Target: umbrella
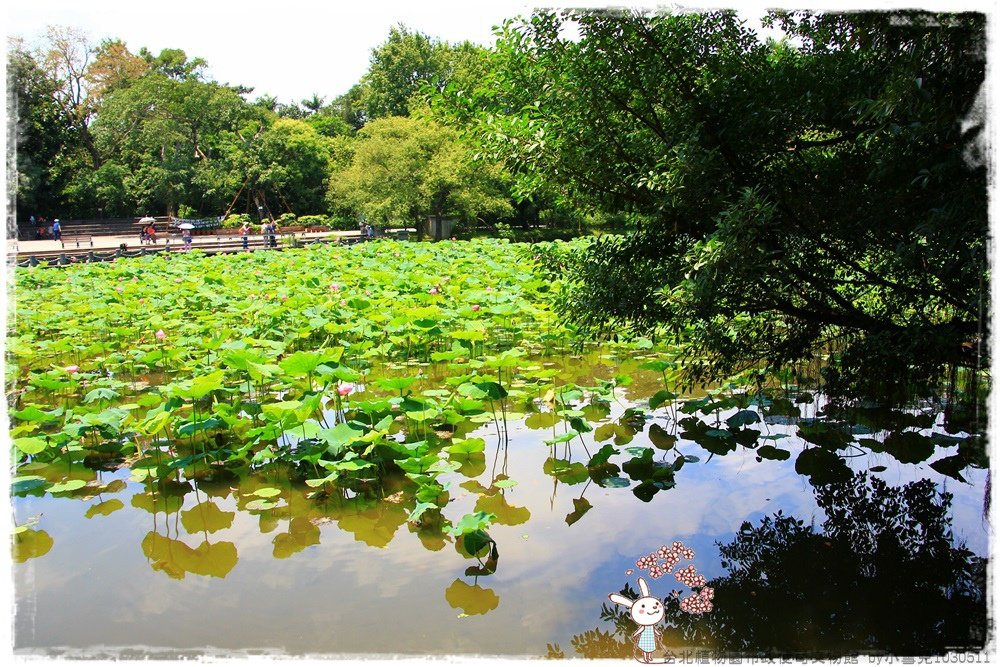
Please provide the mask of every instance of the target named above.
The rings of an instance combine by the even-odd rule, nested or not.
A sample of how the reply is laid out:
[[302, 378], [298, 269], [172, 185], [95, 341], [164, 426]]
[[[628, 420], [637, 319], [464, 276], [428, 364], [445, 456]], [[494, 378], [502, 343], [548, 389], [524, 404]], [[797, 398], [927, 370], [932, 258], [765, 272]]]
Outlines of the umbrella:
[[156, 223], [155, 218], [147, 216], [140, 218], [137, 222], [137, 224], [143, 224]]
[[190, 223], [182, 223], [178, 225], [178, 228], [184, 230], [193, 229], [194, 225]]

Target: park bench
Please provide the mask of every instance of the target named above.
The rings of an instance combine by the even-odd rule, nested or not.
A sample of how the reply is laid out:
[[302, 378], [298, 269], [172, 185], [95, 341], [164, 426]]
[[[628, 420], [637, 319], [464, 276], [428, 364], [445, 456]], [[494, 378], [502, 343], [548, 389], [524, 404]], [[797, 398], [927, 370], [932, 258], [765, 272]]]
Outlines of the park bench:
[[86, 243], [91, 247], [93, 247], [93, 237], [89, 234], [70, 234], [62, 233], [60, 240], [62, 248], [66, 248], [68, 243], [75, 243], [75, 248], [80, 248], [82, 243]]

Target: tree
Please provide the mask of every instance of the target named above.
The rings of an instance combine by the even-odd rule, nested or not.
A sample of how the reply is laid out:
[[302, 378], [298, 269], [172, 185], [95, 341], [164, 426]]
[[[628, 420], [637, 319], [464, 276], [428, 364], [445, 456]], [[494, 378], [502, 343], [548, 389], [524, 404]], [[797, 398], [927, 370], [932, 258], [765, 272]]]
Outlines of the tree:
[[44, 61], [50, 78], [57, 84], [52, 96], [61, 108], [63, 120], [68, 124], [67, 130], [75, 136], [80, 147], [87, 152], [74, 155], [79, 168], [96, 168], [100, 166], [100, 155], [96, 148], [89, 126], [96, 109], [96, 101], [90, 96], [86, 75], [93, 50], [86, 36], [81, 32], [73, 28], [50, 26], [47, 31], [47, 49]]
[[326, 139], [307, 122], [289, 119], [279, 119], [262, 134], [260, 140], [260, 158], [264, 167], [255, 187], [272, 194], [272, 207], [301, 215], [324, 211], [329, 174], [330, 148]]
[[372, 51], [369, 68], [359, 84], [359, 105], [364, 109], [366, 121], [389, 116], [408, 116], [416, 106], [422, 106], [425, 96], [430, 92], [440, 92], [453, 83], [462, 89], [485, 73], [485, 50], [468, 42], [455, 45], [433, 39], [421, 32], [412, 32], [402, 25], [392, 27], [387, 41]]
[[459, 141], [456, 132], [429, 119], [390, 117], [370, 122], [359, 131], [350, 165], [332, 175], [329, 196], [331, 207], [347, 207], [364, 216], [371, 224], [416, 225], [419, 230], [427, 216], [454, 216], [468, 221], [483, 215], [504, 215], [512, 210], [503, 189], [503, 173], [495, 166], [475, 164], [469, 149]]
[[311, 115], [316, 113], [324, 106], [324, 98], [315, 93], [309, 98], [301, 100], [301, 104]]
[[[593, 244], [577, 272], [578, 287], [567, 300], [567, 311], [592, 330], [664, 328], [687, 340], [692, 379], [717, 377], [762, 363], [778, 367], [804, 358], [825, 346], [834, 352], [836, 367], [828, 377], [844, 379], [844, 390], [873, 377], [888, 388], [936, 380], [948, 365], [981, 365], [987, 274], [986, 168], [975, 147], [982, 125], [972, 112], [985, 74], [983, 15], [935, 15], [919, 12], [838, 14], [782, 13], [771, 18], [802, 45], [760, 42], [731, 12], [667, 14], [566, 11], [537, 13], [521, 23], [507, 22], [491, 59], [491, 71], [471, 94], [443, 96], [437, 104], [478, 136], [485, 153], [503, 161], [519, 176], [519, 193], [526, 195], [540, 184], [556, 185], [582, 206], [633, 217], [635, 232]], [[565, 37], [564, 26], [573, 23], [580, 39]]]
[[360, 100], [369, 120], [390, 116], [406, 116], [409, 112], [409, 100], [425, 83], [435, 79], [440, 69], [439, 57], [440, 45], [423, 33], [409, 31], [403, 24], [391, 28], [387, 41], [372, 51], [369, 68], [361, 82], [362, 89]]
[[134, 82], [149, 70], [149, 65], [143, 58], [132, 54], [121, 40], [115, 39], [106, 39], [96, 48], [93, 59], [87, 68], [84, 77], [88, 84], [91, 96], [98, 101], [105, 95], [114, 89], [127, 86]]
[[[706, 583], [714, 592], [712, 611], [702, 614], [682, 613], [676, 597], [667, 597], [665, 633], [670, 645], [712, 649], [723, 655], [826, 659], [855, 654], [935, 655], [958, 650], [982, 651], [991, 625], [987, 608], [987, 560], [956, 541], [951, 529], [951, 494], [939, 492], [934, 482], [925, 479], [892, 488], [877, 477], [859, 473], [844, 480], [816, 488], [816, 502], [825, 517], [821, 528], [781, 512], [762, 518], [756, 526], [746, 521], [728, 544], [718, 544], [726, 574]], [[604, 608], [601, 619], [614, 623], [611, 633], [597, 629], [575, 635], [571, 643], [582, 658], [629, 658], [632, 648], [629, 614]]]
[[53, 169], [65, 147], [72, 144], [73, 138], [69, 131], [70, 121], [64, 117], [65, 109], [56, 102], [57, 82], [50, 78], [43, 64], [18, 40], [13, 40], [9, 47], [7, 68], [11, 103], [8, 112], [14, 124], [17, 177], [15, 187], [17, 209], [24, 220], [31, 214], [51, 215], [52, 211], [60, 210], [60, 194], [70, 174], [65, 171], [55, 173]]
[[[96, 202], [100, 183], [104, 183], [106, 200], [100, 204], [108, 208], [120, 206], [119, 214], [128, 215], [137, 210], [176, 212], [182, 204], [198, 211], [222, 212], [243, 181], [237, 167], [240, 155], [263, 133], [265, 111], [244, 101], [235, 89], [193, 78], [175, 79], [154, 69], [130, 86], [112, 91], [104, 100], [93, 129], [100, 148], [114, 166], [103, 172], [99, 169], [79, 186]], [[124, 174], [120, 183], [123, 193], [111, 193], [107, 190], [114, 182], [111, 174]]]
[[339, 116], [355, 131], [363, 127], [367, 120], [362, 102], [362, 87], [360, 83], [353, 86], [348, 92], [338, 97], [326, 107], [331, 113]]
[[180, 81], [195, 79], [201, 81], [207, 62], [201, 58], [189, 59], [184, 51], [180, 49], [163, 48], [158, 55], [154, 55], [145, 47], [140, 49], [139, 56], [147, 62], [149, 68], [172, 79]]

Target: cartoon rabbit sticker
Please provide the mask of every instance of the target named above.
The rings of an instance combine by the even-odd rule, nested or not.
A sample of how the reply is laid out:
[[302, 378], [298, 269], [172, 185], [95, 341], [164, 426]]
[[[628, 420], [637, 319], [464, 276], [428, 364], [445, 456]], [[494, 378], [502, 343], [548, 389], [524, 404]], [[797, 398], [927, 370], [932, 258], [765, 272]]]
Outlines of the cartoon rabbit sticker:
[[650, 595], [648, 586], [644, 579], [640, 577], [637, 582], [642, 596], [635, 601], [615, 593], [609, 594], [609, 598], [612, 602], [629, 608], [631, 616], [639, 628], [632, 636], [638, 648], [643, 654], [642, 663], [653, 663], [652, 655], [660, 641], [662, 633], [657, 626], [663, 619], [665, 615], [664, 605], [660, 600]]

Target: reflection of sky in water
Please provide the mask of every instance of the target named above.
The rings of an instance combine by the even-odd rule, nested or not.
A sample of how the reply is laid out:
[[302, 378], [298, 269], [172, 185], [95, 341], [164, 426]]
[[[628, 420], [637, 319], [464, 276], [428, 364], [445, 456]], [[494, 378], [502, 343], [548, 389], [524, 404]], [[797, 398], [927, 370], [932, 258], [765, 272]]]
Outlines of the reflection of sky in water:
[[[513, 428], [506, 458], [495, 467], [519, 483], [503, 492], [508, 505], [527, 508], [531, 519], [519, 525], [494, 525], [489, 530], [500, 552], [498, 572], [475, 582], [499, 597], [499, 605], [488, 613], [465, 616], [444, 598], [456, 579], [473, 584], [463, 571], [475, 561], [462, 558], [450, 542], [438, 551], [428, 551], [403, 522], [385, 548], [372, 548], [338, 525], [338, 520], [318, 522], [319, 543], [280, 559], [274, 556], [276, 540], [291, 528], [287, 517], [271, 523], [237, 508], [234, 498], [188, 492], [182, 512], [208, 501], [224, 512], [236, 512], [232, 525], [207, 535], [208, 543], [234, 543], [240, 559], [223, 579], [189, 573], [181, 580], [153, 570], [142, 551], [142, 541], [154, 527], [154, 515], [132, 507], [131, 498], [143, 488], [133, 484], [119, 496], [127, 507], [110, 515], [84, 519], [87, 508], [110, 496], [85, 502], [47, 498], [15, 499], [18, 522], [40, 514], [40, 525], [55, 541], [49, 554], [14, 566], [17, 601], [15, 648], [130, 646], [279, 650], [295, 654], [370, 653], [544, 655], [548, 643], [557, 643], [571, 656], [570, 636], [598, 626], [601, 603], [638, 575], [626, 576], [636, 558], [676, 539], [696, 550], [695, 567], [709, 578], [723, 574], [716, 542], [729, 542], [744, 521], [754, 522], [779, 510], [819, 527], [823, 521], [807, 479], [794, 473], [794, 459], [803, 444], [793, 437], [776, 444], [793, 452], [789, 462], [758, 461], [748, 449], [710, 458], [696, 443], [679, 442], [680, 451], [702, 458], [679, 471], [676, 488], [658, 493], [648, 504], [638, 501], [628, 489], [606, 489], [587, 483], [555, 486], [540, 470], [550, 448], [540, 442], [552, 432]], [[895, 486], [929, 475], [955, 496], [952, 509], [956, 539], [980, 554], [987, 554], [986, 528], [981, 517], [985, 471], [967, 470], [970, 485], [948, 480], [926, 466], [894, 466], [886, 454], [849, 459], [853, 469], [889, 465], [881, 477]], [[196, 549], [206, 538], [204, 533], [189, 534], [176, 514], [155, 516], [156, 531]], [[458, 486], [455, 478], [445, 515], [454, 521], [474, 509], [477, 496]], [[486, 427], [486, 470], [477, 480], [489, 487], [496, 449], [496, 433]], [[565, 522], [581, 492], [593, 507], [571, 526]], [[679, 586], [671, 575], [651, 582], [652, 593], [663, 597]], [[579, 442], [573, 444], [573, 461], [587, 460]], [[770, 432], [793, 432], [789, 427], [769, 426]], [[297, 498], [295, 511], [312, 505]], [[647, 444], [642, 435], [627, 446]]]

